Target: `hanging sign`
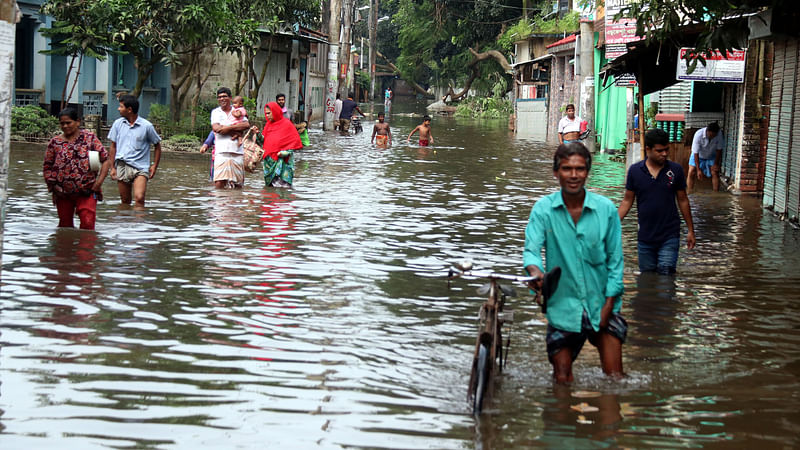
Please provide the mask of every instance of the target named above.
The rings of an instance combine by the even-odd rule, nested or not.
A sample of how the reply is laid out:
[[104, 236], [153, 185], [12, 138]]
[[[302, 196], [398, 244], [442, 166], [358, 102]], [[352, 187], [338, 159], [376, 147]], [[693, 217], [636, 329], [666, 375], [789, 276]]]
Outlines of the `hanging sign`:
[[688, 62], [685, 58], [685, 54], [690, 54], [695, 49], [687, 48], [681, 48], [678, 59], [677, 68], [676, 79], [680, 80], [714, 82], [744, 83], [746, 50], [736, 50], [728, 52], [724, 56], [719, 50], [710, 56], [705, 56], [706, 65], [703, 65], [699, 60], [692, 74], [688, 74]]

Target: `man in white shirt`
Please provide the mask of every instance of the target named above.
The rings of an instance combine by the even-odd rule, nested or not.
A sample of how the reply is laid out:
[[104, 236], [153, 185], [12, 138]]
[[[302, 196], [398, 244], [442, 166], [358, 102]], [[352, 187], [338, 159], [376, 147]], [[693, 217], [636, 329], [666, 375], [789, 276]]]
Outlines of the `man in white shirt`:
[[698, 130], [693, 137], [692, 146], [692, 152], [689, 162], [689, 168], [687, 178], [687, 193], [692, 192], [694, 187], [695, 179], [701, 179], [702, 175], [712, 178], [712, 186], [714, 191], [719, 191], [719, 169], [723, 150], [725, 146], [725, 140], [718, 124], [714, 122], [705, 127]]
[[211, 113], [211, 125], [215, 135], [214, 173], [213, 180], [216, 188], [241, 188], [244, 183], [244, 177], [243, 146], [239, 144], [238, 140], [231, 137], [232, 133], [240, 132], [248, 129], [250, 125], [247, 120], [236, 123], [232, 113], [233, 109], [231, 105], [231, 91], [226, 87], [220, 87], [217, 91], [217, 96], [219, 107], [214, 109]]
[[566, 107], [566, 116], [559, 121], [558, 128], [559, 144], [567, 144], [573, 142], [579, 142], [581, 131], [581, 119], [575, 115], [575, 106], [569, 103]]
[[341, 99], [341, 94], [337, 93], [336, 98], [334, 104], [334, 131], [339, 127], [340, 118], [343, 102]]

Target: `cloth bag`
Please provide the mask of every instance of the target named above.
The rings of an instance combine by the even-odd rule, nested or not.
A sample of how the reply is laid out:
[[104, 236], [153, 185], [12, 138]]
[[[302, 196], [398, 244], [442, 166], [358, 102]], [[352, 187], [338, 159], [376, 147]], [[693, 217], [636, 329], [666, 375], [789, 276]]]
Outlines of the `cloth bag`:
[[247, 172], [254, 172], [263, 158], [264, 154], [263, 148], [256, 143], [255, 139], [256, 135], [252, 133], [252, 129], [249, 129], [243, 138], [244, 159], [244, 167]]

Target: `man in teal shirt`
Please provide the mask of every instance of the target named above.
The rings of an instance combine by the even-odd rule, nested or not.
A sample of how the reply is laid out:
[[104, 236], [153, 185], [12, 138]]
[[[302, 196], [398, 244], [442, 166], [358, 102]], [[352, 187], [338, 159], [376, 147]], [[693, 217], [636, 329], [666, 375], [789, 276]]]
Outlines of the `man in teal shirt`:
[[544, 247], [548, 270], [560, 265], [562, 273], [557, 289], [548, 301], [546, 314], [548, 321], [546, 341], [549, 359], [554, 369], [554, 378], [557, 383], [573, 382], [572, 366], [587, 338], [598, 349], [604, 374], [616, 377], [623, 376], [621, 348], [627, 334], [627, 322], [619, 315], [623, 290], [623, 262], [620, 220], [613, 202], [602, 196], [585, 190], [585, 184], [591, 165], [591, 155], [582, 143], [560, 144], [554, 156], [553, 173], [559, 181], [562, 190], [539, 199], [533, 207], [526, 230], [523, 260], [524, 267], [531, 276], [541, 276], [544, 271], [541, 251]]

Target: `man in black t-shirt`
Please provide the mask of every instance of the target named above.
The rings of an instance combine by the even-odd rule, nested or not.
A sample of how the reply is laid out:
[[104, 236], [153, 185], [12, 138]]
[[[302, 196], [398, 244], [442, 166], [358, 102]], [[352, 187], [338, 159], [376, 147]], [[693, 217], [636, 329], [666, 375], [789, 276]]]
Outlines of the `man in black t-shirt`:
[[678, 214], [678, 207], [688, 228], [687, 245], [688, 250], [694, 248], [696, 242], [688, 197], [686, 193], [686, 182], [681, 165], [667, 159], [669, 139], [667, 133], [660, 129], [652, 129], [645, 133], [645, 145], [646, 159], [632, 165], [628, 171], [625, 195], [618, 209], [618, 213], [621, 220], [628, 214], [635, 198], [637, 202], [639, 228], [638, 235], [638, 245], [639, 267], [642, 272], [653, 271], [663, 274], [675, 273], [680, 245], [680, 218]]
[[366, 117], [364, 113], [361, 111], [356, 103], [353, 99], [354, 93], [349, 93], [347, 99], [342, 102], [342, 107], [340, 115], [340, 129], [342, 134], [349, 134], [349, 129], [350, 123], [354, 110], [358, 112], [362, 117]]

